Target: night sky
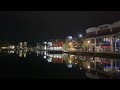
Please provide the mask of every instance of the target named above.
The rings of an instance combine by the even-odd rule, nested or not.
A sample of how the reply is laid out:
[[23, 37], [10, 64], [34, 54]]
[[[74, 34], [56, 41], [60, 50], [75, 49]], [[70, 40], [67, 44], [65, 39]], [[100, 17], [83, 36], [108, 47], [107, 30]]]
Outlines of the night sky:
[[120, 20], [120, 11], [0, 11], [0, 40], [13, 41], [42, 41], [57, 38], [64, 38], [69, 35], [72, 35], [76, 36], [80, 33], [85, 34], [85, 30], [90, 27], [98, 26], [102, 24], [110, 24]]

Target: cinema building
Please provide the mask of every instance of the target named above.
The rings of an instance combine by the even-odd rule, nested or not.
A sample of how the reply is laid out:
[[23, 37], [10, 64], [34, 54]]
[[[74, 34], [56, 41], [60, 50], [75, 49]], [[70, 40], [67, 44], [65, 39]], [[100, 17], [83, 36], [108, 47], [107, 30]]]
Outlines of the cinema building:
[[116, 53], [120, 54], [120, 21], [116, 22], [110, 25], [111, 24], [107, 24], [101, 25], [97, 27], [92, 27], [87, 29], [86, 32], [86, 36], [82, 39], [84, 40], [82, 41], [87, 40], [88, 44], [89, 44], [86, 50], [88, 52], [94, 52], [109, 53]]

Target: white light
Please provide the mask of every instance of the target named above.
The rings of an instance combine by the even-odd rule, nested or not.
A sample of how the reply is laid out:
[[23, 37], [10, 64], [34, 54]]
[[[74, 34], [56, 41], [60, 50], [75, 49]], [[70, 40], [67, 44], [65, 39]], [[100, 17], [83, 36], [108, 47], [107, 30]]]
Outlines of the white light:
[[49, 61], [47, 62], [52, 62], [52, 58], [51, 58], [47, 60]]
[[24, 53], [24, 57], [26, 57], [26, 53]]
[[45, 50], [44, 55], [47, 55], [47, 52]]
[[12, 49], [16, 48], [14, 47], [16, 46], [11, 46]]
[[106, 38], [104, 38], [104, 41], [106, 41]]
[[62, 56], [59, 56], [59, 58], [62, 58]]
[[90, 66], [88, 66], [88, 69], [90, 69]]
[[53, 57], [56, 58], [56, 56]]
[[2, 47], [2, 49], [7, 49], [7, 47]]
[[44, 59], [46, 59], [46, 56], [44, 56]]
[[57, 48], [58, 47], [54, 47], [55, 51]]
[[74, 57], [74, 55], [70, 55], [70, 57]]
[[53, 47], [50, 47], [51, 50], [53, 50]]
[[63, 47], [58, 47], [61, 49]]
[[70, 45], [72, 45], [71, 41], [69, 44]]
[[79, 37], [81, 38], [82, 36], [80, 33]]
[[75, 64], [77, 64], [76, 62]]
[[80, 69], [81, 69], [81, 68], [80, 67]]
[[89, 39], [88, 42], [89, 43], [90, 43]]
[[19, 57], [22, 57], [22, 53], [21, 54], [20, 52]]
[[72, 40], [72, 36], [68, 36], [68, 40]]
[[49, 46], [52, 46], [52, 42], [48, 42]]
[[72, 68], [72, 64], [68, 64], [68, 68]]
[[39, 54], [40, 53], [37, 53], [37, 57]]
[[69, 61], [70, 64], [73, 62]]
[[44, 42], [44, 44], [47, 44], [47, 42]]
[[46, 51], [46, 46], [44, 48]]
[[74, 58], [77, 59], [77, 57]]
[[14, 51], [10, 51], [9, 53], [14, 53]]

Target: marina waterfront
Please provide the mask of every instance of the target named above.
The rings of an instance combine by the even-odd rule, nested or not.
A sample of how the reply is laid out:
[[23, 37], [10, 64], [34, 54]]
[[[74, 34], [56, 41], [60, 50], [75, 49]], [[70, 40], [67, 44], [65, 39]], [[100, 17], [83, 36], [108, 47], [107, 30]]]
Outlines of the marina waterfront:
[[120, 73], [120, 59], [104, 58], [100, 57], [84, 56], [76, 55], [61, 53], [52, 53], [52, 54], [46, 51], [34, 51], [30, 52], [22, 50], [18, 51], [1, 51], [0, 54], [0, 78], [15, 78], [34, 79], [115, 79], [115, 78], [119, 79]]
[[119, 79], [120, 77], [120, 11], [62, 11], [14, 11], [16, 12], [10, 11], [1, 11], [0, 14], [0, 79], [6, 78], [29, 79]]

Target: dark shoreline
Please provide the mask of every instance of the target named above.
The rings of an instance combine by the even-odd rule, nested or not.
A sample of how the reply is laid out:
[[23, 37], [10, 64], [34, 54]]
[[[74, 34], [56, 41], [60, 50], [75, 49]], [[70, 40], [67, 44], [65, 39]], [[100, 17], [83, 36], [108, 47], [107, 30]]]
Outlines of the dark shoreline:
[[61, 51], [49, 51], [49, 50], [47, 51], [51, 54], [63, 54], [65, 52]]

